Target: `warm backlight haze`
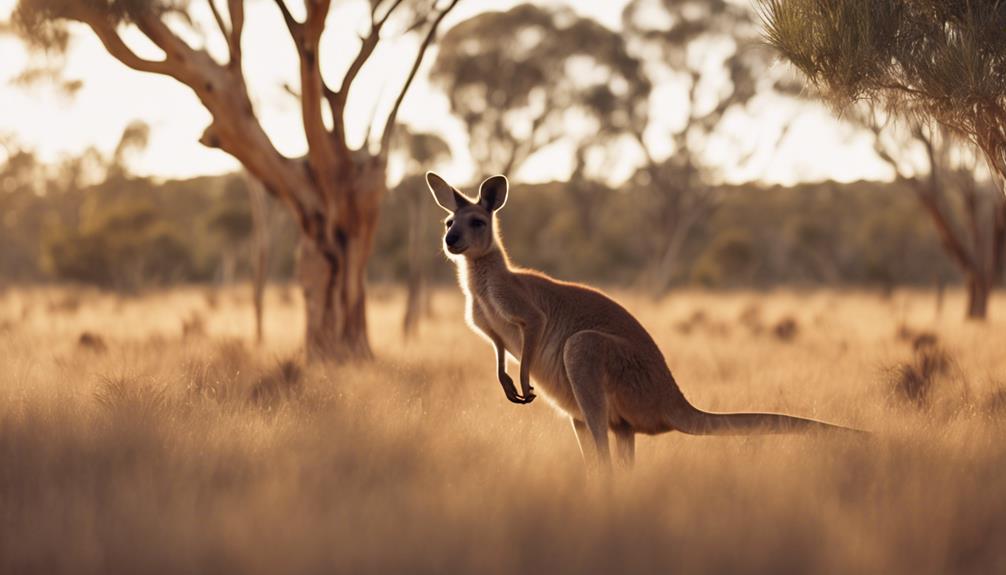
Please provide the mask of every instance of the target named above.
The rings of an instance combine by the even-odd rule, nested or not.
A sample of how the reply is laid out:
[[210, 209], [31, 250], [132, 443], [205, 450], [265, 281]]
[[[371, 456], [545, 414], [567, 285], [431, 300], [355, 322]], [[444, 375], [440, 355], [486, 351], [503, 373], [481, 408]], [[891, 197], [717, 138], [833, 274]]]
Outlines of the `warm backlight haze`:
[[0, 0], [0, 575], [526, 573], [834, 574], [937, 575], [1006, 573], [1006, 114], [1006, 1], [977, 0]]
[[[167, 179], [233, 171], [239, 165], [226, 154], [200, 146], [198, 139], [210, 118], [188, 89], [170, 80], [134, 72], [109, 57], [95, 37], [78, 26], [67, 61], [66, 77], [85, 81], [77, 96], [71, 98], [43, 82], [27, 90], [8, 84], [34, 56], [14, 39], [0, 35], [0, 107], [9, 112], [0, 117], [0, 134], [9, 133], [38, 151], [41, 157], [52, 162], [65, 154], [78, 154], [91, 145], [107, 152], [114, 149], [123, 128], [133, 120], [143, 120], [153, 127], [149, 148], [135, 159], [135, 171]], [[799, 181], [890, 179], [890, 169], [876, 158], [867, 139], [836, 123], [822, 107], [802, 103], [808, 110], [798, 116], [778, 150], [768, 144], [797, 111], [769, 97], [752, 107], [751, 117], [738, 117], [731, 122], [734, 131], [765, 142], [750, 168], [729, 170], [722, 176], [733, 183], [755, 179], [788, 185]], [[271, 2], [251, 2], [247, 10], [246, 67], [258, 115], [280, 151], [298, 156], [306, 151], [297, 103], [282, 89], [284, 84], [296, 85], [296, 54]], [[416, 37], [405, 37], [380, 47], [354, 89], [347, 125], [355, 140], [360, 141], [372, 115], [390, 107], [398, 81], [416, 47]], [[401, 116], [412, 128], [442, 133], [457, 156], [443, 172], [457, 180], [477, 179], [467, 155], [467, 135], [451, 113], [443, 95], [421, 77], [403, 106]], [[569, 142], [560, 141], [537, 154], [518, 175], [527, 182], [567, 178], [571, 167]], [[324, 46], [325, 66], [335, 76], [342, 73], [358, 46], [351, 35], [330, 33]], [[617, 30], [624, 0], [608, 2], [550, 2], [570, 7]], [[680, 125], [678, 94], [682, 88], [672, 81], [654, 95], [661, 124]], [[449, 21], [457, 22], [482, 10], [504, 10], [518, 3], [512, 0], [482, 0], [461, 4]], [[614, 162], [613, 179], [623, 181], [640, 162], [639, 151], [624, 145]], [[333, 27], [342, 29], [365, 13], [360, 3], [337, 3], [330, 18]], [[657, 126], [649, 134], [655, 148], [665, 155], [673, 149]], [[192, 14], [206, 26], [211, 26], [210, 13], [202, 2], [193, 2]], [[9, 13], [16, 0], [0, 0], [0, 17]], [[729, 143], [722, 143], [723, 153], [730, 154]], [[135, 45], [150, 49], [134, 36]], [[209, 48], [221, 50], [218, 40]]]

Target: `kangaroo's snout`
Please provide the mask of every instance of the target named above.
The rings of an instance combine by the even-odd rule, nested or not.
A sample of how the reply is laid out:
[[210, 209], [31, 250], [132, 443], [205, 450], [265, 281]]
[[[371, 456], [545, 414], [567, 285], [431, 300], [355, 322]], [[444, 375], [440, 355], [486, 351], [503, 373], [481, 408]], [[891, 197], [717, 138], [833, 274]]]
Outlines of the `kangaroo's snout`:
[[456, 245], [460, 238], [460, 234], [456, 232], [449, 232], [445, 237], [445, 242], [448, 246], [452, 246]]

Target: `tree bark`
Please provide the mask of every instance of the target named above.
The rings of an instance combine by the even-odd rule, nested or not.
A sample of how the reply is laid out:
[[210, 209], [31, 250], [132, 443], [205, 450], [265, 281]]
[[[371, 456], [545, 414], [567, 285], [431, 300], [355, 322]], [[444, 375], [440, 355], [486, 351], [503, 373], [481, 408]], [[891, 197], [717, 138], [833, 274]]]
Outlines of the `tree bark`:
[[298, 256], [298, 275], [304, 297], [307, 317], [306, 350], [308, 361], [338, 361], [373, 358], [367, 331], [365, 290], [366, 264], [371, 252], [380, 206], [380, 200], [386, 192], [386, 172], [384, 162], [367, 160], [355, 166], [350, 174], [338, 180], [339, 186], [344, 192], [338, 195], [339, 203], [323, 215], [319, 214], [302, 227]]
[[267, 205], [265, 191], [256, 179], [246, 174], [253, 226], [252, 251], [253, 283], [253, 298], [255, 321], [256, 343], [261, 344], [264, 338], [263, 320], [264, 312], [264, 295], [268, 269], [268, 248], [269, 242]]
[[351, 359], [370, 359], [372, 355], [367, 329], [364, 281], [366, 257], [359, 257], [365, 238], [347, 236], [344, 242], [326, 246], [324, 253], [312, 239], [302, 235], [299, 246], [298, 275], [304, 297], [306, 317], [306, 353], [308, 362], [325, 361], [341, 361]]
[[406, 307], [403, 319], [403, 336], [407, 339], [415, 335], [422, 317], [429, 315], [429, 290], [427, 284], [427, 276], [428, 260], [423, 242], [423, 231], [432, 215], [428, 213], [426, 196], [418, 190], [409, 190], [405, 192], [407, 197], [409, 226], [408, 235], [408, 269]]

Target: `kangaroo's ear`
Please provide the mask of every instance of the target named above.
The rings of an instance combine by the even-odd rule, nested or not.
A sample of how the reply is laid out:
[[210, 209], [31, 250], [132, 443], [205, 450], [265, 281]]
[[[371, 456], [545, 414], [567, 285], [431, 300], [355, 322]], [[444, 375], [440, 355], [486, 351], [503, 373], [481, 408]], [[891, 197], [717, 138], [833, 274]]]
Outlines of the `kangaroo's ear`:
[[496, 175], [488, 178], [481, 183], [479, 190], [479, 205], [492, 212], [502, 208], [506, 201], [508, 192], [508, 181], [506, 177], [502, 175]]
[[454, 212], [463, 207], [472, 203], [469, 200], [434, 172], [431, 171], [426, 173], [426, 181], [438, 205], [449, 212]]

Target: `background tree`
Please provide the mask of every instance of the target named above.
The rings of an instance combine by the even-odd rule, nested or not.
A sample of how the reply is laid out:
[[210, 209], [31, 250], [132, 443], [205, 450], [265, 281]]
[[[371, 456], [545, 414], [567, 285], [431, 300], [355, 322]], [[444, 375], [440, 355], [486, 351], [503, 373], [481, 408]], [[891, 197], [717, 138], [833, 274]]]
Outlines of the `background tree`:
[[[215, 0], [207, 0], [217, 29], [227, 44], [226, 61], [218, 61], [203, 47], [189, 41], [202, 32], [188, 13], [189, 2], [114, 0], [99, 2], [68, 0], [19, 0], [12, 17], [17, 31], [34, 46], [65, 49], [71, 22], [89, 26], [112, 56], [135, 70], [168, 76], [191, 88], [213, 118], [199, 141], [232, 155], [291, 211], [301, 230], [298, 275], [305, 298], [307, 318], [306, 350], [309, 358], [370, 357], [371, 351], [366, 326], [365, 293], [365, 265], [370, 254], [381, 198], [386, 192], [387, 157], [400, 106], [444, 17], [459, 1], [370, 0], [370, 21], [359, 50], [336, 89], [322, 76], [319, 49], [331, 6], [331, 0], [306, 0], [303, 19], [297, 19], [284, 0], [273, 0], [299, 54], [299, 96], [308, 152], [304, 158], [289, 158], [279, 153], [257, 120], [245, 79], [242, 46], [245, 17], [245, 0], [227, 0], [225, 9]], [[344, 119], [351, 86], [381, 40], [382, 31], [394, 15], [408, 29], [422, 29], [424, 35], [414, 62], [396, 98], [379, 138], [354, 149], [347, 140]], [[160, 58], [145, 58], [134, 52], [122, 37], [128, 30], [137, 31], [161, 51]]]
[[[807, 76], [824, 97], [842, 108], [864, 99], [894, 116], [914, 116], [912, 134], [924, 145], [933, 169], [919, 196], [940, 230], [944, 244], [968, 276], [969, 317], [985, 317], [988, 293], [1002, 276], [1006, 246], [1006, 201], [981, 199], [970, 175], [958, 178], [972, 238], [970, 250], [954, 233], [943, 212], [937, 190], [940, 186], [939, 165], [934, 155], [944, 138], [932, 136], [950, 133], [966, 138], [981, 152], [1001, 190], [1006, 176], [1006, 3], [995, 0], [969, 0], [961, 2], [930, 0], [913, 2], [855, 0], [836, 4], [828, 0], [760, 0], [766, 39]], [[923, 125], [932, 120], [946, 129], [934, 131]]]
[[923, 209], [931, 219], [947, 254], [964, 276], [967, 289], [966, 316], [971, 319], [984, 319], [987, 315], [989, 296], [1003, 275], [1003, 251], [1006, 246], [1006, 214], [1003, 210], [1006, 198], [990, 185], [980, 179], [972, 146], [964, 145], [939, 125], [912, 115], [894, 119], [887, 113], [872, 106], [861, 105], [851, 109], [847, 117], [873, 133], [875, 151], [895, 172], [897, 178], [913, 189]]
[[222, 203], [210, 213], [206, 224], [208, 231], [216, 237], [221, 251], [220, 264], [217, 276], [217, 280], [222, 284], [232, 284], [236, 276], [238, 261], [242, 253], [248, 252], [253, 234], [253, 223], [249, 204], [244, 202], [235, 202], [234, 197], [239, 194], [246, 194], [245, 190], [235, 189], [240, 187], [242, 182], [234, 180], [227, 191], [229, 201]]
[[23, 282], [39, 279], [41, 274], [38, 263], [42, 257], [37, 231], [47, 207], [36, 192], [45, 185], [46, 177], [44, 166], [30, 150], [23, 149], [19, 144], [11, 139], [0, 140], [0, 158], [4, 159], [0, 167], [0, 246], [0, 268], [5, 281]]
[[47, 222], [50, 231], [43, 240], [46, 263], [57, 277], [127, 291], [134, 291], [150, 285], [166, 285], [192, 274], [195, 267], [194, 255], [179, 231], [159, 216], [157, 207], [145, 191], [150, 182], [132, 175], [129, 166], [129, 157], [146, 148], [149, 138], [149, 126], [141, 121], [135, 121], [126, 126], [113, 153], [106, 158], [95, 150], [88, 150], [79, 158], [70, 160], [64, 170], [69, 173], [45, 186], [47, 193], [55, 188], [65, 196], [76, 196], [77, 214], [64, 214], [63, 225], [56, 218]]
[[151, 285], [168, 285], [191, 273], [194, 264], [192, 256], [179, 232], [166, 226], [158, 220], [156, 210], [145, 199], [133, 199], [108, 205], [96, 218], [87, 218], [79, 230], [70, 229], [58, 231], [48, 238], [45, 248], [53, 272], [59, 278], [130, 292]]
[[408, 269], [406, 283], [407, 288], [406, 307], [403, 319], [403, 334], [408, 338], [415, 334], [422, 316], [430, 311], [430, 293], [426, 285], [432, 245], [437, 246], [436, 242], [428, 242], [437, 219], [428, 196], [428, 190], [425, 180], [425, 172], [436, 168], [439, 163], [449, 160], [451, 156], [450, 147], [443, 139], [434, 134], [411, 131], [403, 126], [398, 133], [398, 146], [405, 163], [405, 176], [393, 192], [399, 205], [404, 202], [408, 213], [407, 260]]
[[271, 220], [266, 189], [258, 180], [245, 171], [243, 178], [248, 189], [248, 198], [252, 222], [252, 246], [251, 250], [252, 266], [253, 303], [255, 320], [256, 342], [261, 344], [264, 339], [264, 329], [263, 325], [265, 289], [269, 270], [269, 253]]
[[448, 96], [453, 114], [462, 120], [467, 129], [470, 153], [480, 174], [504, 173], [513, 176], [530, 157], [540, 150], [565, 138], [583, 151], [587, 147], [604, 143], [609, 136], [626, 131], [638, 115], [639, 95], [648, 93], [649, 87], [638, 60], [629, 55], [620, 35], [591, 19], [580, 17], [570, 10], [521, 4], [505, 12], [484, 12], [453, 27], [442, 39], [431, 76]]
[[[786, 77], [771, 71], [770, 53], [757, 49], [758, 28], [755, 14], [747, 4], [721, 0], [631, 0], [623, 12], [623, 27], [632, 52], [646, 56], [646, 71], [653, 86], [671, 84], [678, 91], [672, 105], [666, 93], [637, 92], [638, 108], [644, 115], [632, 124], [631, 134], [644, 156], [643, 168], [632, 179], [636, 192], [647, 197], [653, 219], [655, 263], [647, 271], [643, 282], [659, 293], [669, 287], [679, 269], [680, 253], [699, 222], [709, 217], [717, 202], [716, 185], [719, 173], [730, 163], [741, 167], [753, 158], [758, 145], [735, 140], [731, 143], [737, 152], [732, 159], [709, 153], [715, 139], [732, 139], [724, 123], [731, 114], [744, 111], [759, 96], [771, 92], [792, 93]], [[661, 159], [655, 151], [647, 132], [655, 129], [671, 139], [671, 152]], [[666, 115], [669, 110], [680, 111], [683, 117], [676, 126], [656, 128], [657, 108]], [[775, 141], [777, 146], [787, 131], [784, 126]]]

